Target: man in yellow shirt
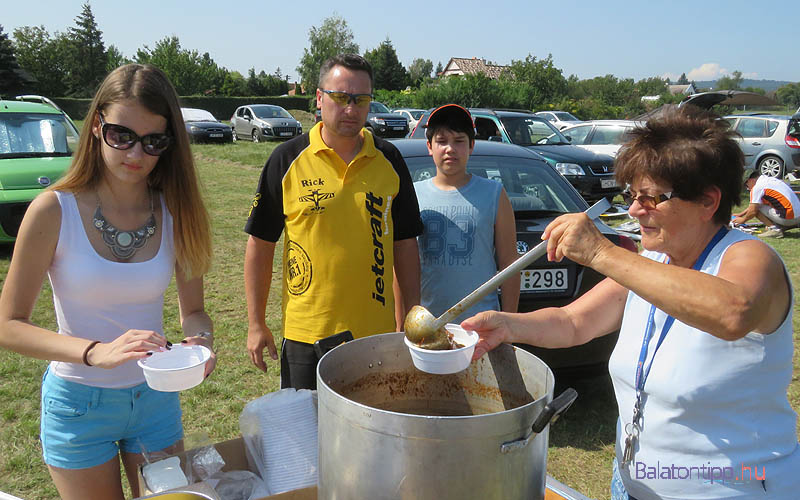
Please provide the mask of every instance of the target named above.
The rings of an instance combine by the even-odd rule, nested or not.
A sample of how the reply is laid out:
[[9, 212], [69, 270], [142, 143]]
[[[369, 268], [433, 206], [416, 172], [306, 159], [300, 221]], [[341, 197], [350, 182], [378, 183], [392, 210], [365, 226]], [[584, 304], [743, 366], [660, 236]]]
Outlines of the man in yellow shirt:
[[249, 322], [247, 347], [253, 364], [266, 372], [263, 354], [265, 347], [273, 360], [278, 358], [273, 336], [264, 318], [271, 277], [275, 245], [284, 231], [283, 260], [283, 343], [281, 351], [281, 387], [315, 388], [317, 356], [313, 346], [315, 342], [348, 329], [357, 338], [402, 328], [395, 321], [393, 283], [396, 276], [407, 309], [419, 302], [420, 268], [416, 240], [423, 228], [409, 172], [398, 150], [390, 143], [374, 136], [364, 129], [372, 91], [372, 68], [361, 56], [346, 54], [330, 59], [321, 67], [316, 99], [323, 118], [309, 132], [277, 147], [264, 166], [245, 230], [249, 235], [245, 257], [245, 283]]

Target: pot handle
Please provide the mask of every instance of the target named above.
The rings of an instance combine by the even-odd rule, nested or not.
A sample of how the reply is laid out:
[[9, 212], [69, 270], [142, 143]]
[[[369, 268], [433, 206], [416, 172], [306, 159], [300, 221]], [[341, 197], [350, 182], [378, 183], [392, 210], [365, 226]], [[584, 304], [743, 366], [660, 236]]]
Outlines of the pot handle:
[[547, 425], [556, 421], [560, 415], [564, 413], [574, 402], [578, 395], [577, 391], [571, 387], [562, 392], [559, 396], [546, 405], [534, 422], [532, 426], [533, 433], [537, 434], [541, 432]]
[[547, 425], [556, 421], [560, 415], [564, 413], [572, 404], [576, 399], [578, 395], [577, 391], [572, 388], [568, 388], [561, 393], [558, 397], [548, 403], [533, 423], [531, 432], [524, 438], [504, 443], [501, 446], [501, 453], [509, 453], [525, 447], [533, 438], [544, 430]]

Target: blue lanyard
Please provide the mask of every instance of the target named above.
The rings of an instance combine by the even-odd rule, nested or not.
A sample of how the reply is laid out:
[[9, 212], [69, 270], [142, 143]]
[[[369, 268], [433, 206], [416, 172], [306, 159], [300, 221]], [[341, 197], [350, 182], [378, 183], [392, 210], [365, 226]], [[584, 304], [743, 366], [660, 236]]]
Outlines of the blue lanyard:
[[[648, 322], [643, 339], [636, 371], [635, 386], [637, 393], [637, 400], [639, 395], [643, 389], [658, 350], [676, 319], [668, 314], [663, 326], [650, 363], [645, 372], [643, 369], [647, 356], [648, 346], [652, 337], [654, 328], [654, 316], [656, 308], [655, 305], [651, 305], [648, 317]], [[711, 251], [722, 238], [726, 235], [728, 231], [726, 227], [722, 227], [715, 235], [698, 258], [692, 268], [694, 270], [700, 270]]]

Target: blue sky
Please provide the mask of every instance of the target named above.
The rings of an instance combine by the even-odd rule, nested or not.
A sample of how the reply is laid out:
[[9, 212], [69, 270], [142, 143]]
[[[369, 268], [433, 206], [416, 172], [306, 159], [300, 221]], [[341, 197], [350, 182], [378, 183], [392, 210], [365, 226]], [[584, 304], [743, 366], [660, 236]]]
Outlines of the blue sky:
[[[602, 1], [432, 1], [402, 0], [394, 2], [328, 1], [307, 0], [300, 2], [202, 0], [186, 1], [162, 0], [138, 0], [134, 2], [94, 1], [90, 3], [106, 45], [116, 45], [126, 57], [133, 57], [138, 48], [175, 34], [184, 49], [208, 52], [218, 65], [246, 74], [250, 67], [272, 73], [278, 68], [293, 81], [297, 78], [296, 68], [308, 42], [308, 29], [335, 13], [347, 20], [362, 53], [390, 38], [404, 66], [419, 57], [446, 64], [450, 57], [478, 57], [504, 65], [524, 58], [529, 54], [541, 59], [552, 53], [554, 64], [567, 76], [574, 74], [583, 79], [609, 74], [637, 80], [653, 76], [677, 78], [683, 72], [692, 80], [712, 80], [739, 69], [746, 78], [800, 81], [800, 65], [796, 59], [797, 13], [789, 1], [675, 1], [671, 2], [606, 0]], [[50, 33], [67, 30], [81, 11], [82, 0], [7, 0], [0, 18], [4, 31], [10, 35], [19, 26], [43, 25]]]

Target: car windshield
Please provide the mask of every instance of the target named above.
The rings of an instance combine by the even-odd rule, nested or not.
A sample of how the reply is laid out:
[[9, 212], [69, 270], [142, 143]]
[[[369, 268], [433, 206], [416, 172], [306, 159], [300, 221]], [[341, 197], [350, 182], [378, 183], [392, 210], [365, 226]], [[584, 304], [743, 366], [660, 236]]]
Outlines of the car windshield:
[[[553, 215], [570, 212], [577, 212], [585, 210], [576, 199], [575, 193], [563, 177], [545, 165], [533, 159], [503, 156], [473, 156], [469, 160], [467, 171], [475, 175], [501, 182], [511, 202], [515, 212], [534, 212], [525, 214], [531, 216]], [[436, 176], [436, 168], [431, 156], [405, 158], [413, 181], [418, 182]]]
[[567, 112], [556, 112], [554, 113], [558, 120], [563, 121], [580, 121], [578, 118], [574, 116]]
[[628, 137], [627, 133], [630, 129], [620, 126], [598, 126], [595, 130], [594, 134], [591, 139], [591, 144], [602, 145], [617, 145], [627, 141]]
[[181, 108], [182, 115], [185, 122], [189, 122], [210, 121], [214, 122], [218, 121], [210, 112], [201, 109], [197, 109]]
[[372, 113], [389, 113], [389, 110], [383, 103], [375, 101], [370, 102], [370, 108], [369, 112]]
[[544, 119], [524, 116], [514, 116], [512, 117], [503, 117], [501, 120], [512, 142], [519, 145], [528, 146], [536, 144], [541, 145], [550, 145], [569, 144], [569, 141], [557, 130]]
[[77, 146], [78, 140], [78, 131], [66, 119], [63, 115], [41, 113], [0, 113], [0, 158], [12, 158], [62, 156], [70, 156]]
[[257, 118], [293, 118], [291, 114], [283, 108], [278, 106], [261, 106], [255, 107], [252, 108]]

